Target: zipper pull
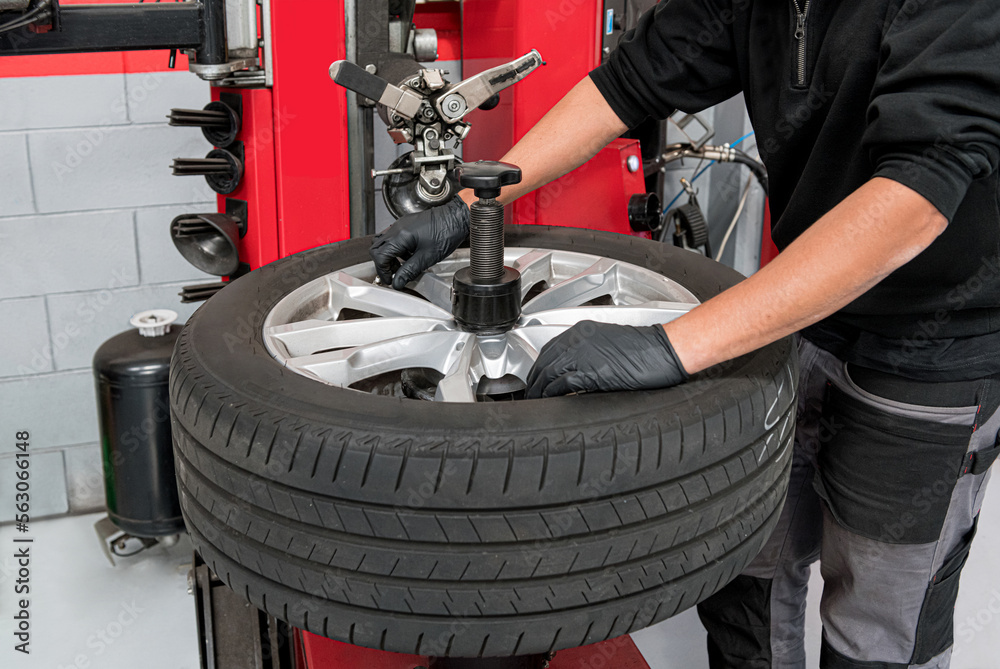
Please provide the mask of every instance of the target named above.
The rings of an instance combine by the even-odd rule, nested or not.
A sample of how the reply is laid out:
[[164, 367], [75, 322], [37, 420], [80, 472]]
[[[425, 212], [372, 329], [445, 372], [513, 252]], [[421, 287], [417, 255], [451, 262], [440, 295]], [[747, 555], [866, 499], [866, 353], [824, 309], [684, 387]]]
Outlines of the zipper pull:
[[795, 39], [800, 41], [804, 38], [805, 34], [805, 27], [806, 17], [805, 13], [797, 13], [797, 17], [796, 28], [794, 34]]

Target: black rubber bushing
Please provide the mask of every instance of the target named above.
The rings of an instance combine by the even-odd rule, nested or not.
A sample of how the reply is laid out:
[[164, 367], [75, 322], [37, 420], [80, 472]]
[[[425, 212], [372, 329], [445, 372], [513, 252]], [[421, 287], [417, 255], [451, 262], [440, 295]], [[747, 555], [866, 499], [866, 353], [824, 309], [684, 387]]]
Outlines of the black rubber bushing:
[[224, 102], [218, 101], [214, 101], [207, 104], [203, 109], [207, 110], [225, 112], [229, 118], [229, 125], [226, 129], [210, 128], [202, 128], [203, 135], [213, 146], [223, 149], [228, 148], [236, 139], [241, 129], [241, 119], [237, 111]]
[[207, 158], [222, 158], [228, 161], [230, 169], [226, 174], [210, 174], [205, 176], [210, 187], [218, 193], [224, 195], [232, 193], [238, 187], [244, 172], [244, 167], [242, 161], [235, 155], [229, 151], [224, 149], [214, 149], [208, 153]]

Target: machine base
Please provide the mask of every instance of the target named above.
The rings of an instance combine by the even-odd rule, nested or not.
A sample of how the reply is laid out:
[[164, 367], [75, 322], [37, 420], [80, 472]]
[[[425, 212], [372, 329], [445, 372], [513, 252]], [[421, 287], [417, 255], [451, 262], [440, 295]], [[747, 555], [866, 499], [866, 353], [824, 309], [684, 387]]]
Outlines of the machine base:
[[[416, 669], [429, 666], [430, 659], [424, 656], [399, 654], [367, 649], [324, 638], [307, 632], [301, 632], [302, 645], [308, 669], [353, 669], [363, 667], [367, 669]], [[559, 651], [549, 665], [549, 669], [649, 669], [649, 666], [629, 636], [624, 636], [590, 645]]]

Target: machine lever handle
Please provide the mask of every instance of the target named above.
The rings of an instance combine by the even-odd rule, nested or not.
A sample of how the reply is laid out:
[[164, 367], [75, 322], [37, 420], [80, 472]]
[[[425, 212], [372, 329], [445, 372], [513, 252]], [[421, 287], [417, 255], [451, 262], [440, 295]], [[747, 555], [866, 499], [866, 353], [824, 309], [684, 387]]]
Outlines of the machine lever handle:
[[473, 110], [481, 106], [501, 91], [520, 81], [544, 63], [539, 52], [534, 49], [527, 54], [511, 62], [492, 68], [461, 82], [445, 91], [436, 98], [435, 105], [439, 115], [449, 123], [455, 123]]
[[362, 96], [370, 99], [388, 108], [391, 112], [407, 119], [415, 118], [420, 109], [423, 98], [410, 92], [406, 91], [367, 71], [355, 64], [345, 60], [339, 60], [330, 65], [329, 71], [331, 79], [336, 83]]

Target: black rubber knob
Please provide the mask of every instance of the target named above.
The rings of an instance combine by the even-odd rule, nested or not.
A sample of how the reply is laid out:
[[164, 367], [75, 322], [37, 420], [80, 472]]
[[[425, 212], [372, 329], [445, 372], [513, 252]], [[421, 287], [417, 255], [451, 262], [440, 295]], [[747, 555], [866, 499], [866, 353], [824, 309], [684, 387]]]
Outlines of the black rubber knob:
[[522, 177], [520, 168], [512, 164], [492, 161], [479, 161], [471, 163], [463, 163], [454, 169], [454, 175], [462, 187], [473, 189], [476, 196], [482, 199], [490, 199], [498, 197], [503, 186], [519, 183]]
[[495, 109], [499, 105], [501, 100], [498, 92], [492, 96], [485, 102], [478, 107], [479, 110], [488, 111]]

